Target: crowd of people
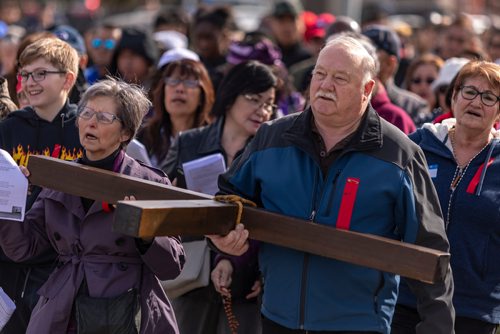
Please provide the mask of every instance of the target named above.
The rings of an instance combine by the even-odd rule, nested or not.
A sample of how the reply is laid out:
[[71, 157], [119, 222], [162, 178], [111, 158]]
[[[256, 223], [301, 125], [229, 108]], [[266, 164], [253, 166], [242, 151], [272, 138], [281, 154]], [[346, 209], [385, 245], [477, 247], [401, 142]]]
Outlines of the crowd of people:
[[[26, 177], [28, 156], [41, 154], [152, 181], [190, 189], [186, 163], [220, 155], [225, 169], [210, 175], [220, 194], [240, 196], [267, 210], [325, 225], [384, 237], [451, 253], [451, 261], [441, 281], [429, 284], [385, 272], [254, 240], [242, 223], [224, 236], [134, 238], [112, 231], [113, 209], [107, 203], [30, 185], [27, 198], [27, 213], [23, 223], [0, 220], [0, 286], [14, 301], [17, 309], [0, 333], [54, 333], [291, 334], [296, 333], [495, 334], [500, 325], [500, 268], [496, 259], [500, 251], [500, 185], [495, 170], [500, 164], [500, 32], [500, 26], [478, 33], [470, 16], [462, 12], [447, 25], [432, 27], [434, 39], [426, 38], [430, 28], [408, 33], [409, 26], [381, 19], [359, 22], [345, 16], [305, 11], [295, 2], [277, 1], [255, 32], [240, 32], [229, 6], [200, 6], [191, 16], [177, 8], [158, 12], [149, 30], [133, 26], [118, 26], [103, 19], [81, 33], [66, 22], [29, 22], [1, 12], [0, 21], [0, 149], [8, 151]], [[183, 275], [199, 263], [194, 280]], [[130, 193], [124, 200], [141, 200]]]

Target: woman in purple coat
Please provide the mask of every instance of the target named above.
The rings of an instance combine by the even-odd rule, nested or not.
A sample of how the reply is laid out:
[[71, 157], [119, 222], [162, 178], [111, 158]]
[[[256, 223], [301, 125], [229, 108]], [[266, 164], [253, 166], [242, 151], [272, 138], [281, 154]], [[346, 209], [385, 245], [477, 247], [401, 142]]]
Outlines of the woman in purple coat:
[[[148, 240], [135, 238], [113, 232], [111, 228], [114, 216], [104, 203], [44, 188], [23, 223], [7, 221], [0, 221], [0, 245], [8, 256], [17, 261], [24, 261], [51, 247], [59, 254], [56, 268], [39, 292], [40, 298], [29, 322], [27, 333], [47, 334], [55, 333], [145, 333], [178, 334], [177, 324], [169, 301], [164, 293], [159, 281], [173, 279], [180, 273], [184, 263], [184, 251], [178, 237], [156, 237]], [[80, 101], [77, 122], [81, 144], [85, 149], [85, 154], [79, 163], [153, 181], [168, 184], [169, 180], [162, 172], [145, 166], [126, 155], [123, 150], [134, 136], [150, 103], [140, 88], [112, 79], [98, 82], [87, 90]], [[30, 174], [24, 168], [25, 176]]]

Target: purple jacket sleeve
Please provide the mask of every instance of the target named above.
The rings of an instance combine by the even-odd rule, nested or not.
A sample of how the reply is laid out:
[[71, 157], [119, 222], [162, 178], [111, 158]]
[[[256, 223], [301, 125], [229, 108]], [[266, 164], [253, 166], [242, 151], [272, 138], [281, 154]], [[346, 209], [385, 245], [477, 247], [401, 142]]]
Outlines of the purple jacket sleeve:
[[26, 213], [24, 222], [11, 221], [5, 220], [0, 220], [0, 245], [7, 256], [17, 262], [25, 261], [42, 253], [51, 247], [48, 237], [45, 230], [45, 208], [44, 204], [45, 192], [42, 191], [35, 202], [31, 209]]
[[152, 272], [161, 280], [170, 280], [175, 278], [180, 274], [185, 262], [185, 252], [179, 239], [175, 237], [155, 237], [153, 242], [142, 256], [142, 259]]
[[241, 270], [245, 267], [250, 263], [255, 262], [258, 256], [259, 242], [255, 240], [249, 240], [249, 249], [243, 255], [239, 256], [234, 256], [220, 253], [216, 256], [215, 261], [215, 266], [221, 259], [226, 259], [230, 261], [235, 271]]

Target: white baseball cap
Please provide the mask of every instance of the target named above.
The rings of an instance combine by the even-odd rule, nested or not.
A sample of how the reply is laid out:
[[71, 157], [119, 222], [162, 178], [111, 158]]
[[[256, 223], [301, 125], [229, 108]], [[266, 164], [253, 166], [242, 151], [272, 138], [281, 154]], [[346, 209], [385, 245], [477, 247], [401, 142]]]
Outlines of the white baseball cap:
[[164, 50], [168, 50], [176, 48], [187, 48], [188, 44], [188, 40], [186, 36], [182, 33], [175, 31], [170, 30], [166, 31], [161, 31], [155, 32], [153, 36], [155, 41], [157, 41], [162, 46]]
[[438, 75], [437, 79], [433, 81], [430, 88], [434, 91], [440, 86], [445, 85], [449, 85], [453, 79], [465, 64], [466, 64], [471, 60], [466, 58], [461, 58], [454, 57], [447, 59], [441, 68]]
[[181, 48], [176, 48], [167, 51], [163, 53], [157, 65], [158, 70], [159, 69], [172, 62], [184, 59], [188, 59], [196, 61], [200, 61], [199, 55], [189, 49]]

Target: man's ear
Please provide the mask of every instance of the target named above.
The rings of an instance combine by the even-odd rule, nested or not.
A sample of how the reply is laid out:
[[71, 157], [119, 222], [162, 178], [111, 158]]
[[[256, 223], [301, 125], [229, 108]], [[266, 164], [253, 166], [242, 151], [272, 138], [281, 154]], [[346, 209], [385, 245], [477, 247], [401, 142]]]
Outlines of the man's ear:
[[365, 98], [369, 98], [373, 91], [375, 86], [376, 81], [372, 79], [373, 80], [369, 80], [366, 84], [365, 82], [363, 94]]

